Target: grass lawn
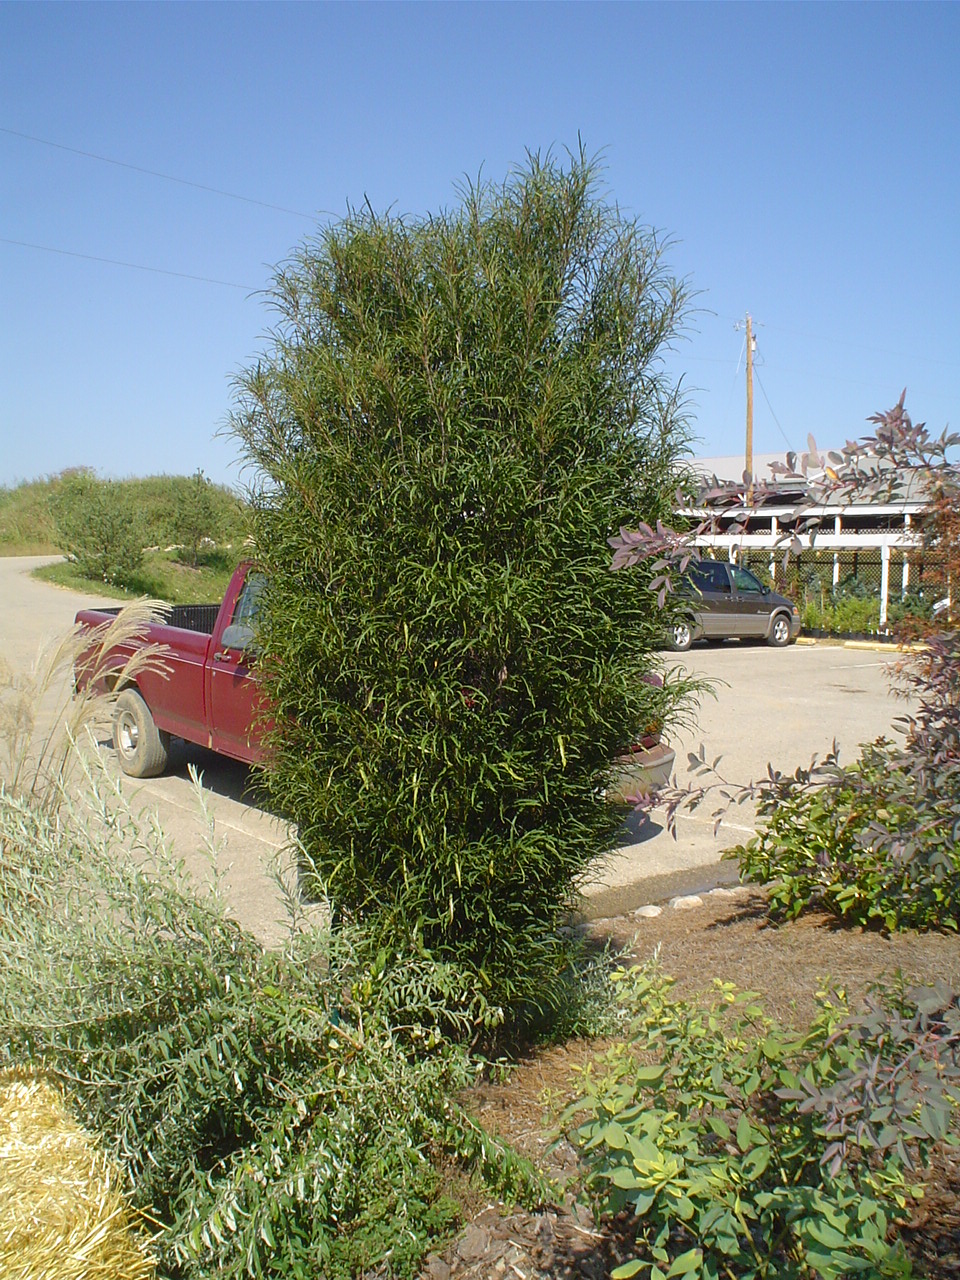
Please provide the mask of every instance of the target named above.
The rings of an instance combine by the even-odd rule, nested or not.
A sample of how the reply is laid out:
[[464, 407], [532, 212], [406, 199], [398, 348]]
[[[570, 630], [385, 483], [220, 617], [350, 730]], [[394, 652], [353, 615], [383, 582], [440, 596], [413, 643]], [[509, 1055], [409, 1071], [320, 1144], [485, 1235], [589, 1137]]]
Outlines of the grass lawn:
[[181, 563], [173, 552], [153, 551], [146, 553], [142, 570], [131, 587], [125, 588], [84, 578], [71, 563], [61, 561], [35, 569], [33, 577], [89, 594], [101, 594], [107, 597], [134, 599], [149, 597], [173, 604], [219, 603], [235, 568], [244, 556], [243, 547], [221, 548], [203, 553], [196, 568]]

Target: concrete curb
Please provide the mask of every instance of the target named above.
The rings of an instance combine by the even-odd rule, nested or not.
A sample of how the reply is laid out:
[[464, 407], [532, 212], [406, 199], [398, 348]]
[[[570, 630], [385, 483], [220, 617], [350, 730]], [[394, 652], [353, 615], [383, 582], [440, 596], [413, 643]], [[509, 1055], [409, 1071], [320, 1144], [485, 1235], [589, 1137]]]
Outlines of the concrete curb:
[[924, 650], [924, 645], [912, 643], [906, 644], [899, 644], [869, 641], [845, 640], [842, 647], [849, 649], [879, 652], [897, 653], [920, 652]]
[[850, 640], [837, 636], [836, 638], [800, 636], [795, 642], [798, 646], [807, 647], [840, 647], [848, 649], [892, 653], [905, 653], [922, 652], [926, 646], [921, 643], [912, 642], [901, 644], [891, 642], [864, 640]]
[[676, 898], [708, 893], [718, 888], [729, 888], [739, 884], [739, 867], [736, 861], [727, 860], [663, 872], [654, 871], [650, 874], [640, 876], [627, 883], [598, 889], [581, 896], [577, 914], [580, 920], [589, 921], [632, 914], [638, 907], [649, 904], [662, 904]]

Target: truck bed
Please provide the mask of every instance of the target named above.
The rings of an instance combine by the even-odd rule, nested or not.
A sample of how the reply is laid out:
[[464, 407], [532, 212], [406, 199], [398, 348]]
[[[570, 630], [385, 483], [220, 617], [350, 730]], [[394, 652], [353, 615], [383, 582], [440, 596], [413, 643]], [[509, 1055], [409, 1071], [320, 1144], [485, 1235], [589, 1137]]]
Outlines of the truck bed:
[[[161, 610], [164, 623], [169, 626], [208, 635], [213, 634], [220, 608], [220, 604], [184, 604], [168, 606]], [[97, 612], [116, 616], [120, 611], [120, 607], [98, 608]]]

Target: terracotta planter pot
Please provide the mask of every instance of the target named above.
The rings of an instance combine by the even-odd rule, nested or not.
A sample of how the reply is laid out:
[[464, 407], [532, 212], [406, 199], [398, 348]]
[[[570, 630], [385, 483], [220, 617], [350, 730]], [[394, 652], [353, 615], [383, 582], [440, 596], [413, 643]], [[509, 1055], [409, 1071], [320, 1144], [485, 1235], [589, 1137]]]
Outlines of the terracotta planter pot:
[[632, 804], [641, 796], [648, 796], [668, 782], [675, 762], [675, 752], [665, 744], [659, 743], [651, 747], [635, 751], [618, 758], [614, 763], [614, 770], [604, 798], [610, 803], [623, 805]]

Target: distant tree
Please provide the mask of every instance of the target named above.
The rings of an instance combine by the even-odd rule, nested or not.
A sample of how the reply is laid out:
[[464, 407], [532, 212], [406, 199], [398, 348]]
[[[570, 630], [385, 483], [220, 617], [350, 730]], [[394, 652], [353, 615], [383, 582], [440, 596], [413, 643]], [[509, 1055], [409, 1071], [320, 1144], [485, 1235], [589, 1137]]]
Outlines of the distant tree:
[[205, 542], [215, 542], [219, 534], [219, 514], [214, 487], [199, 467], [196, 472], [184, 482], [178, 484], [175, 493], [173, 517], [173, 529], [180, 559], [192, 566], [197, 567], [201, 548]]
[[261, 634], [263, 676], [276, 709], [275, 758], [265, 780], [277, 804], [293, 818], [319, 878], [341, 913], [364, 922], [387, 943], [422, 946], [471, 966], [497, 999], [548, 1001], [559, 953], [554, 931], [590, 867], [612, 841], [621, 819], [601, 797], [612, 761], [657, 714], [658, 691], [643, 678], [654, 666], [661, 619], [646, 586], [652, 572], [610, 573], [606, 541], [623, 524], [669, 517], [686, 435], [680, 399], [660, 360], [681, 326], [687, 291], [664, 267], [662, 240], [599, 197], [596, 167], [581, 153], [567, 167], [535, 155], [501, 185], [468, 186], [454, 210], [416, 220], [362, 210], [318, 233], [278, 272], [272, 296], [279, 318], [272, 349], [240, 379], [234, 427], [261, 484], [254, 497], [256, 553], [269, 582]]
[[58, 546], [85, 577], [117, 585], [129, 585], [142, 568], [144, 536], [141, 514], [123, 483], [99, 479], [91, 470], [77, 469], [63, 474], [53, 487], [50, 499]]

